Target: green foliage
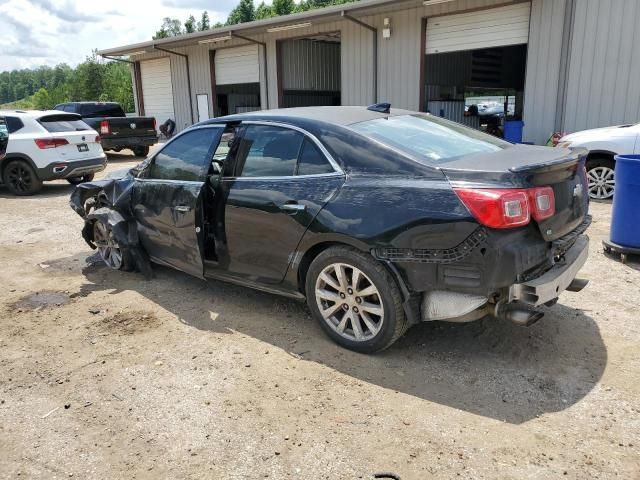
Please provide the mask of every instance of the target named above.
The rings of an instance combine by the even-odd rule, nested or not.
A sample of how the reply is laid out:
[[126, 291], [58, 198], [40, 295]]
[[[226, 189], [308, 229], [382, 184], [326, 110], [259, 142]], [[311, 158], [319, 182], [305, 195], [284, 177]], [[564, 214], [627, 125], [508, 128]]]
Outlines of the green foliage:
[[196, 30], [196, 21], [193, 15], [192, 15], [185, 21], [184, 25], [185, 29], [185, 33], [194, 33]]
[[241, 23], [249, 22], [255, 20], [255, 8], [252, 0], [240, 0], [239, 4], [230, 12], [227, 22], [227, 25], [233, 25]]
[[102, 62], [94, 53], [74, 69], [65, 64], [54, 67], [43, 67], [0, 73], [0, 104], [3, 108], [50, 109], [60, 103], [71, 101], [118, 101], [127, 112], [135, 111], [130, 66], [121, 62]]
[[[253, 0], [239, 0], [238, 4], [230, 13], [225, 23], [218, 22], [213, 25], [213, 29], [237, 24], [305, 11], [340, 4], [350, 3], [357, 0], [301, 0], [298, 4], [293, 0], [273, 0], [272, 5], [267, 5], [263, 0], [256, 8]], [[178, 19], [164, 18], [162, 26], [153, 37], [153, 39], [167, 38], [198, 31], [205, 31], [211, 28], [208, 12], [204, 10], [200, 20], [196, 23], [192, 14], [184, 23], [184, 29]]]
[[204, 11], [201, 16], [201, 20], [198, 23], [197, 27], [198, 31], [202, 31], [209, 30], [210, 28], [210, 20], [209, 15], [207, 11]]
[[172, 19], [166, 16], [163, 20], [163, 24], [153, 37], [153, 39], [157, 39], [166, 38], [177, 36], [183, 34], [182, 23], [177, 19]]
[[287, 15], [293, 13], [296, 9], [296, 5], [294, 0], [273, 0], [272, 4], [272, 8], [273, 16]]

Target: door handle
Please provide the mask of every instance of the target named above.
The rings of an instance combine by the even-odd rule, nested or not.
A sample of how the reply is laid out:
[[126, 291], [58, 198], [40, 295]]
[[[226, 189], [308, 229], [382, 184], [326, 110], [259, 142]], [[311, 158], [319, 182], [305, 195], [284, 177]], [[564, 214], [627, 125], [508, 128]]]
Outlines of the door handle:
[[191, 211], [191, 207], [187, 206], [180, 205], [178, 206], [173, 207], [173, 210], [178, 211], [176, 212], [186, 213], [190, 211]]
[[299, 212], [305, 211], [306, 210], [306, 206], [302, 204], [294, 203], [286, 203], [280, 207], [281, 209], [282, 210], [293, 214]]

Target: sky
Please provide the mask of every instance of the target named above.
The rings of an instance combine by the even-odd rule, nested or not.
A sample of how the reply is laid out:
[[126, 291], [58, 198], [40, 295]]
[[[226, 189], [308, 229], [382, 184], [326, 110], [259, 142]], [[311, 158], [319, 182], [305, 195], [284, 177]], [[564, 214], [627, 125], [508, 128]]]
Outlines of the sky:
[[203, 10], [208, 10], [212, 25], [218, 21], [225, 21], [230, 10], [237, 4], [238, 0], [10, 0], [0, 0], [0, 33], [2, 37], [0, 51], [0, 71], [66, 63], [73, 66], [81, 62], [90, 54], [92, 49], [101, 49], [120, 46], [149, 40], [160, 27], [164, 17], [179, 18], [182, 22], [192, 13], [198, 20]]

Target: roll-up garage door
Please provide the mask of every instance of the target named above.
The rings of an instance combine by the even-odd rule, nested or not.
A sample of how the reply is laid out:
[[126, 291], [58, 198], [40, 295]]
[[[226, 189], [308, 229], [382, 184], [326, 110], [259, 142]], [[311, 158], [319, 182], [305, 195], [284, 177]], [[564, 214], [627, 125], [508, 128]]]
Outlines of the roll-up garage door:
[[173, 93], [171, 77], [170, 58], [161, 58], [159, 59], [141, 61], [140, 65], [141, 71], [141, 78], [145, 115], [155, 117], [158, 126], [170, 118], [175, 121], [173, 102]]
[[260, 81], [259, 56], [257, 45], [250, 45], [241, 47], [220, 49], [216, 51], [215, 58], [215, 69], [216, 85], [222, 85], [257, 83]]
[[529, 1], [512, 5], [466, 13], [429, 18], [427, 22], [426, 45], [426, 53], [430, 54], [524, 44], [528, 43], [529, 23], [531, 5]]

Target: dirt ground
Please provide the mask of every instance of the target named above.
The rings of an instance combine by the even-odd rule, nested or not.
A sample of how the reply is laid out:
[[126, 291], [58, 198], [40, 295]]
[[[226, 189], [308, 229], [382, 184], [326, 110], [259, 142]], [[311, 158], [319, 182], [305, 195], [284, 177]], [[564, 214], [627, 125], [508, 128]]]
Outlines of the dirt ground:
[[[277, 479], [371, 479], [375, 473], [390, 472], [406, 479], [454, 479], [640, 478], [640, 263], [625, 265], [602, 254], [601, 241], [608, 233], [611, 204], [592, 203], [591, 255], [582, 275], [592, 281], [582, 293], [565, 293], [539, 323], [527, 329], [496, 320], [456, 325], [434, 323], [415, 326], [392, 349], [370, 357], [340, 349], [326, 338], [301, 303], [221, 283], [208, 283], [159, 266], [151, 282], [137, 274], [112, 272], [102, 265], [80, 236], [82, 221], [67, 205], [71, 186], [61, 182], [48, 184], [39, 196], [16, 199], [0, 186], [0, 478]], [[124, 154], [110, 156], [109, 171], [132, 165], [138, 160]]]

